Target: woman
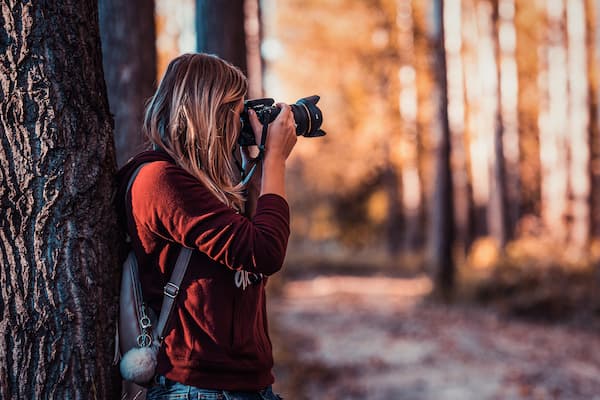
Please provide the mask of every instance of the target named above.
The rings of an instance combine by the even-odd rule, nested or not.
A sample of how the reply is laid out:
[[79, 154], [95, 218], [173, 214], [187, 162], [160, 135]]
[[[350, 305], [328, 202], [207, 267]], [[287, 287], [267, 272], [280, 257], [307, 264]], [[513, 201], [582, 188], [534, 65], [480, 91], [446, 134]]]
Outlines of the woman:
[[[268, 333], [265, 300], [266, 277], [278, 271], [283, 264], [289, 233], [289, 209], [285, 199], [284, 180], [286, 161], [296, 141], [294, 120], [289, 105], [279, 104], [282, 111], [269, 126], [262, 163], [246, 187], [240, 183], [234, 155], [241, 126], [240, 119], [248, 82], [239, 70], [216, 56], [201, 54], [186, 54], [172, 60], [146, 111], [144, 130], [154, 150], [138, 154], [119, 172], [120, 198], [125, 199], [126, 186], [133, 171], [144, 164], [133, 184], [122, 211], [139, 264], [144, 297], [152, 310], [160, 310], [163, 287], [168, 280], [181, 246], [194, 249], [158, 358], [156, 384], [148, 390], [147, 399], [196, 398], [205, 399], [278, 399], [271, 389], [274, 378], [271, 371], [273, 365], [272, 348]], [[259, 144], [262, 126], [251, 110], [249, 117]], [[245, 158], [249, 157], [249, 148], [242, 150]]]

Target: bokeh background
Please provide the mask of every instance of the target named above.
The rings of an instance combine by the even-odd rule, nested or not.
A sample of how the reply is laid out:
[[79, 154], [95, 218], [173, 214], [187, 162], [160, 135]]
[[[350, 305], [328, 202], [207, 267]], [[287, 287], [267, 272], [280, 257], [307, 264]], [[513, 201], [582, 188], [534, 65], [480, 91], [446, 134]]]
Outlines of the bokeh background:
[[[156, 56], [141, 66], [152, 71], [151, 86], [156, 84], [170, 60], [182, 52], [209, 51], [231, 60], [248, 72], [251, 98], [270, 97], [289, 103], [313, 94], [320, 95], [327, 137], [311, 139], [300, 138], [289, 163], [287, 183], [292, 213], [292, 233], [285, 270], [270, 283], [273, 338], [276, 350], [277, 389], [291, 399], [439, 399], [600, 398], [600, 356], [597, 333], [600, 310], [600, 142], [598, 76], [600, 61], [600, 0], [239, 0], [228, 2], [155, 0], [153, 33], [142, 34], [135, 45]], [[105, 71], [116, 125], [115, 134], [120, 164], [141, 148], [138, 125], [128, 108], [116, 105], [125, 97], [118, 92], [137, 93], [133, 103], [140, 105], [151, 93], [139, 91], [122, 68], [110, 62], [109, 32], [104, 28]], [[101, 24], [112, 17], [100, 7]], [[119, 115], [133, 123], [133, 129], [120, 122]]]

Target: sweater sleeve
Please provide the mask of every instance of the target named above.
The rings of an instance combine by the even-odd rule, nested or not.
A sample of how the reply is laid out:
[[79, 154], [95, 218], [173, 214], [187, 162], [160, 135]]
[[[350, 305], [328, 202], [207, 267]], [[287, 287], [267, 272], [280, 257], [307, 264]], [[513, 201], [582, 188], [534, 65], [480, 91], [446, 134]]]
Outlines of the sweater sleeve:
[[221, 202], [202, 183], [179, 167], [167, 162], [155, 162], [144, 167], [140, 172], [131, 189], [133, 213], [136, 224], [165, 239], [174, 241], [186, 247], [197, 249], [212, 259], [236, 270], [240, 269], [270, 275], [278, 271], [283, 263], [290, 231], [289, 226], [290, 217], [288, 204], [282, 197], [274, 194], [263, 195], [258, 199], [256, 212], [252, 221]]

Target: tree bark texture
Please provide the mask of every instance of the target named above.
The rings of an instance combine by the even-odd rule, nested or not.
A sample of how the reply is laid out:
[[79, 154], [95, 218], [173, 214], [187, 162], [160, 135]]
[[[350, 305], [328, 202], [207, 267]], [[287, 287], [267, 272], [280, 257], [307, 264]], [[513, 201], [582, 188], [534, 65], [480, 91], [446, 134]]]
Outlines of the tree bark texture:
[[25, 2], [6, 0], [1, 2], [0, 61], [0, 199], [2, 207], [0, 223], [0, 399], [111, 399], [119, 396], [114, 384], [112, 362], [116, 297], [118, 285], [116, 217], [112, 206], [113, 180], [115, 165], [111, 123], [102, 70], [96, 1], [80, 0]]
[[244, 0], [229, 0], [226, 5], [222, 1], [210, 0], [196, 0], [196, 9], [197, 45], [198, 51], [215, 54], [237, 66], [245, 73], [247, 73], [247, 65], [245, 35]]
[[144, 139], [141, 131], [145, 102], [153, 95], [156, 78], [156, 39], [154, 17], [154, 0], [100, 0], [98, 3], [103, 55], [103, 63], [111, 113], [114, 117], [115, 126], [114, 133], [118, 165], [121, 165], [143, 148]]

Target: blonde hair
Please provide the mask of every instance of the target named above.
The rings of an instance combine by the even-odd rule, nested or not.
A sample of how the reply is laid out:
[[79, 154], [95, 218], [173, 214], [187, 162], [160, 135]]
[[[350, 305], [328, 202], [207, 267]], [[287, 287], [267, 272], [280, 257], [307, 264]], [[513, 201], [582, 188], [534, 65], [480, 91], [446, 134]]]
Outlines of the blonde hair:
[[161, 149], [171, 156], [178, 165], [197, 178], [221, 201], [231, 207], [241, 210], [243, 205], [243, 186], [235, 181], [233, 149], [236, 144], [240, 128], [239, 116], [234, 111], [247, 92], [247, 79], [239, 69], [214, 55], [202, 54], [184, 54], [171, 61], [156, 92], [147, 105], [143, 127], [144, 132], [151, 144]]

